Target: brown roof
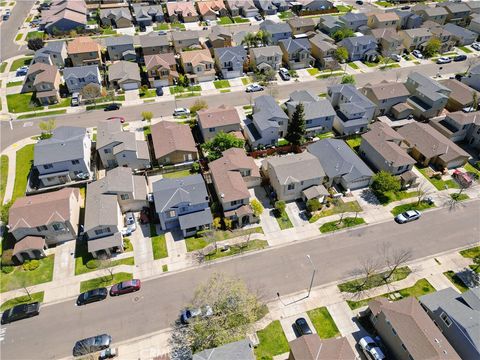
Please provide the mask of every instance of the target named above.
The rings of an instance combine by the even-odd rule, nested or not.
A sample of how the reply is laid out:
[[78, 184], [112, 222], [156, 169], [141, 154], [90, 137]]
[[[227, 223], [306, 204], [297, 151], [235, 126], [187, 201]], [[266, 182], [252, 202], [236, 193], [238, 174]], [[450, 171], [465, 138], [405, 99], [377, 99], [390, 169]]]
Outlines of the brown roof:
[[369, 88], [375, 97], [379, 100], [388, 99], [398, 97], [407, 96], [411, 95], [407, 88], [403, 83], [391, 82], [390, 83], [386, 82], [384, 82], [374, 85], [368, 85], [364, 88]]
[[161, 66], [161, 67], [170, 69], [170, 67], [176, 64], [175, 55], [172, 53], [162, 53], [164, 54], [146, 55], [144, 56], [145, 62], [145, 64], [147, 71], [157, 66]]
[[388, 21], [397, 21], [399, 20], [399, 16], [396, 13], [392, 12], [386, 12], [382, 13], [375, 13], [369, 14], [370, 16], [375, 17], [381, 22]]
[[287, 22], [291, 27], [298, 28], [307, 26], [311, 26], [315, 27], [315, 22], [313, 18], [291, 17], [293, 18], [288, 19]]
[[453, 112], [448, 114], [447, 117], [451, 118], [452, 119], [459, 124], [462, 125], [476, 124], [480, 125], [480, 111], [465, 113], [462, 111], [456, 111], [458, 112]]
[[442, 85], [450, 89], [451, 91], [449, 98], [454, 100], [464, 106], [467, 106], [473, 103], [473, 94], [476, 93], [480, 95], [479, 93], [467, 85], [455, 79], [448, 79], [440, 82]]
[[226, 8], [222, 0], [208, 0], [206, 1], [198, 1], [196, 2], [199, 12], [201, 15], [205, 15], [209, 13], [210, 12], [218, 12], [223, 9], [227, 9]]
[[9, 229], [12, 231], [18, 228], [26, 227], [31, 228], [51, 223], [55, 221], [63, 222], [70, 219], [70, 199], [72, 192], [78, 201], [80, 197], [79, 188], [64, 188], [57, 191], [18, 198], [9, 210]]
[[13, 254], [14, 256], [19, 253], [29, 250], [35, 250], [44, 249], [46, 245], [45, 244], [45, 239], [41, 237], [33, 236], [27, 236], [15, 243], [13, 250]]
[[183, 1], [179, 2], [167, 2], [166, 7], [167, 7], [167, 11], [170, 16], [177, 13], [177, 14], [180, 13], [184, 16], [197, 16], [198, 14], [195, 8], [194, 3], [195, 2], [186, 1]]
[[198, 121], [201, 125], [202, 128], [208, 128], [224, 126], [238, 124], [240, 124], [240, 118], [236, 109], [232, 107], [228, 107], [224, 105], [217, 108], [201, 110], [197, 112]]
[[311, 334], [302, 336], [290, 342], [289, 343], [291, 356], [296, 360], [353, 360], [357, 358], [348, 341], [345, 337], [326, 339], [320, 339], [317, 334]]
[[99, 44], [93, 39], [89, 37], [78, 37], [67, 43], [67, 50], [68, 54], [72, 54], [92, 52], [98, 52], [101, 48]]
[[[48, 83], [54, 83], [58, 75], [58, 69], [56, 65], [52, 65], [42, 64], [47, 66], [40, 66], [36, 67], [37, 63], [36, 63], [32, 65], [32, 69], [31, 71], [34, 72], [38, 70], [40, 70], [35, 77], [35, 79], [33, 85], [35, 86], [38, 84], [43, 82]], [[29, 71], [30, 72], [30, 68]]]
[[196, 148], [194, 139], [189, 126], [185, 124], [180, 124], [173, 122], [163, 121], [151, 126], [151, 135], [156, 158], [159, 158], [174, 152], [179, 151], [192, 152], [196, 153], [197, 149]]
[[380, 298], [373, 300], [369, 303], [369, 308], [375, 316], [382, 312], [386, 319], [390, 322], [391, 326], [395, 331], [410, 354], [415, 359], [432, 360], [434, 359], [455, 360], [460, 358], [453, 348], [448, 342], [438, 328], [423, 309], [415, 297], [409, 297], [399, 301], [391, 302], [384, 298]]
[[193, 67], [201, 63], [207, 62], [208, 63], [213, 63], [214, 61], [208, 49], [201, 49], [203, 50], [182, 51], [180, 54], [183, 63], [191, 63]]

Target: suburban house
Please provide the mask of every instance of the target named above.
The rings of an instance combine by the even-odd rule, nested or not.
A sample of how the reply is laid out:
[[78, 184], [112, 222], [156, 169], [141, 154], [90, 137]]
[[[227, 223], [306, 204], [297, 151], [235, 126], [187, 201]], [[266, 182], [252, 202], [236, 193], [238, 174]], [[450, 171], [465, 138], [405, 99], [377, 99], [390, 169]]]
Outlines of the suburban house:
[[41, 11], [41, 21], [39, 25], [39, 28], [50, 34], [57, 32], [68, 32], [80, 28], [85, 28], [87, 21], [87, 16], [88, 10], [85, 1], [81, 0], [55, 0], [50, 3], [50, 9]]
[[273, 5], [276, 6], [279, 12], [283, 12], [289, 10], [290, 6], [290, 2], [289, 4], [286, 0], [272, 0]]
[[354, 37], [349, 37], [344, 39], [337, 44], [338, 46], [342, 46], [346, 48], [348, 52], [349, 56], [349, 61], [355, 61], [359, 60], [368, 61], [374, 61], [378, 58], [377, 45], [377, 41], [373, 36], [369, 35], [362, 36]]
[[230, 47], [214, 48], [213, 50], [216, 67], [221, 74], [223, 79], [229, 79], [243, 76], [244, 64], [247, 57], [247, 53], [243, 46], [236, 46], [234, 47]]
[[91, 65], [100, 65], [102, 62], [101, 47], [95, 40], [90, 37], [77, 37], [69, 42], [67, 46], [67, 52], [70, 59], [74, 67], [78, 66]]
[[466, 3], [460, 2], [449, 2], [442, 3], [437, 3], [436, 6], [439, 7], [443, 7], [447, 11], [447, 15], [446, 22], [458, 25], [463, 27], [467, 25], [469, 20], [469, 16], [471, 11], [469, 7]]
[[290, 351], [288, 360], [356, 360], [359, 358], [351, 347], [346, 337], [342, 337], [326, 339], [322, 339], [316, 334], [307, 334], [309, 335], [304, 335], [289, 342]]
[[469, 45], [476, 41], [479, 34], [470, 30], [466, 29], [465, 27], [449, 23], [444, 26], [444, 30], [449, 32], [452, 36], [455, 41], [457, 46], [462, 46]]
[[465, 3], [469, 7], [472, 14], [480, 14], [480, 1], [476, 0]]
[[315, 30], [316, 25], [315, 21], [311, 18], [303, 18], [295, 16], [287, 20], [288, 25], [290, 26], [291, 32], [293, 36], [302, 34], [306, 34], [310, 32], [314, 32]]
[[167, 2], [166, 7], [168, 16], [171, 23], [180, 22], [195, 22], [199, 20], [199, 17], [195, 7], [195, 3], [192, 1], [182, 1], [178, 2]]
[[412, 8], [412, 12], [413, 11], [420, 16], [421, 16], [424, 21], [433, 21], [443, 26], [446, 22], [448, 13], [446, 9], [442, 7], [430, 7], [420, 8], [416, 10], [417, 6], [416, 6]]
[[422, 17], [415, 13], [410, 10], [401, 10], [397, 8], [392, 11], [395, 13], [399, 16], [400, 20], [400, 28], [403, 29], [411, 29], [420, 27], [424, 21]]
[[337, 46], [331, 42], [325, 41], [321, 34], [317, 34], [309, 39], [311, 50], [311, 55], [315, 58], [318, 65], [322, 68], [330, 67], [330, 68], [334, 69], [338, 67], [338, 62], [335, 58], [335, 53]]
[[341, 84], [328, 87], [327, 98], [331, 103], [337, 114], [334, 120], [334, 129], [340, 134], [347, 135], [366, 131], [368, 125], [373, 118], [376, 108], [375, 104], [359, 91], [354, 85], [348, 84]]
[[224, 17], [228, 16], [228, 11], [225, 6], [222, 0], [207, 0], [203, 1], [197, 1], [196, 4], [200, 15], [203, 20], [208, 20], [213, 21], [217, 19], [217, 17]]
[[261, 185], [261, 178], [259, 170], [253, 158], [247, 156], [244, 150], [239, 148], [230, 148], [222, 153], [222, 157], [209, 163], [209, 167], [212, 180], [219, 203], [220, 201], [225, 218], [231, 219], [233, 227], [241, 227], [253, 223], [258, 222], [259, 218], [254, 215], [252, 207], [250, 205], [250, 194], [249, 189]]
[[128, 60], [136, 61], [136, 55], [133, 42], [133, 36], [124, 35], [124, 36], [113, 37], [109, 37], [105, 38], [105, 45], [110, 61], [121, 60]]
[[60, 98], [59, 91], [61, 80], [60, 74], [56, 65], [51, 65], [39, 62], [30, 66], [24, 81], [21, 92], [23, 93], [28, 92], [35, 92], [35, 96], [42, 105], [51, 105], [59, 102]]
[[215, 80], [215, 74], [214, 61], [208, 49], [204, 49], [202, 50], [182, 51], [180, 54], [180, 59], [181, 63], [186, 75], [190, 82], [190, 83], [195, 84], [200, 82], [211, 81]]
[[124, 7], [118, 7], [115, 8], [100, 9], [99, 17], [101, 22], [103, 26], [110, 26], [114, 28], [127, 28], [133, 26], [133, 22], [132, 16], [128, 8]]
[[400, 19], [398, 15], [394, 12], [387, 12], [379, 13], [381, 12], [376, 12], [368, 15], [367, 26], [372, 29], [381, 28], [387, 28], [400, 29]]
[[102, 81], [98, 66], [96, 65], [87, 65], [85, 66], [80, 66], [68, 68], [64, 68], [63, 73], [64, 80], [67, 87], [70, 93], [79, 92], [83, 89], [83, 87], [89, 84], [94, 84], [99, 86], [97, 87], [101, 87]]
[[124, 90], [134, 90], [138, 89], [141, 85], [141, 81], [140, 70], [137, 63], [133, 62], [123, 61], [118, 61], [108, 66], [108, 74], [110, 86], [116, 89], [120, 88]]
[[133, 5], [133, 12], [135, 19], [136, 23], [141, 26], [151, 26], [155, 22], [164, 22], [164, 14], [161, 5]]
[[319, 161], [328, 179], [327, 186], [340, 186], [345, 190], [354, 190], [370, 186], [372, 179], [373, 173], [369, 168], [346, 143], [345, 141], [337, 139], [323, 139], [307, 146], [307, 151], [316, 157]]
[[153, 183], [153, 192], [155, 207], [160, 223], [161, 230], [171, 230], [180, 229], [184, 237], [194, 235], [196, 232], [211, 226], [213, 220], [209, 205], [209, 198], [204, 180], [200, 174], [196, 174], [181, 178], [171, 179], [164, 178]]
[[410, 96], [410, 93], [406, 86], [402, 83], [396, 82], [390, 82], [382, 81], [381, 83], [373, 85], [368, 84], [361, 89], [361, 92], [372, 102], [377, 106], [374, 113], [374, 117], [390, 114], [394, 106], [398, 104], [405, 103]]
[[68, 126], [62, 126], [53, 130], [51, 138], [40, 140], [34, 145], [34, 159], [33, 164], [34, 170], [38, 172], [38, 179], [44, 187], [63, 184], [80, 179], [89, 179], [92, 175], [90, 166], [91, 146], [91, 141], [85, 128]]
[[194, 354], [192, 360], [223, 360], [228, 359], [255, 360], [255, 354], [254, 356], [253, 346], [250, 341], [246, 339], [230, 343], [211, 349], [204, 350]]
[[[456, 40], [451, 32], [447, 30], [445, 25], [439, 25], [438, 23], [431, 21], [427, 21], [421, 25], [422, 27], [428, 29], [431, 33], [433, 38], [435, 38], [441, 41], [441, 46], [438, 52], [443, 53], [451, 50], [455, 45], [457, 40]], [[421, 45], [419, 48], [423, 50], [428, 43], [428, 42]]]
[[325, 173], [318, 159], [313, 155], [307, 152], [296, 154], [291, 154], [284, 156], [279, 156], [267, 158], [262, 165], [265, 174], [266, 174], [278, 200], [287, 201], [293, 201], [304, 198], [303, 192], [307, 189], [321, 185], [324, 181]]
[[276, 45], [281, 40], [288, 39], [292, 37], [292, 31], [290, 27], [287, 23], [282, 22], [276, 23], [270, 20], [264, 20], [260, 25], [260, 30], [268, 32], [271, 36], [271, 44]]
[[273, 46], [269, 46], [257, 48], [250, 48], [249, 52], [250, 56], [250, 66], [252, 69], [256, 69], [260, 71], [264, 71], [269, 69], [278, 70], [281, 66], [283, 53], [279, 46], [275, 45]]
[[378, 51], [385, 57], [390, 57], [394, 54], [401, 55], [404, 50], [402, 38], [398, 34], [396, 30], [392, 28], [377, 28], [370, 31], [371, 35], [375, 38], [378, 43]]
[[226, 26], [217, 26], [212, 27], [206, 43], [207, 47], [212, 48], [225, 48], [232, 47], [234, 44], [233, 37], [233, 33], [229, 30], [224, 28]]
[[405, 85], [412, 95], [406, 102], [413, 108], [413, 113], [417, 118], [424, 119], [428, 119], [439, 115], [446, 106], [451, 90], [429, 77], [418, 72], [414, 72], [409, 74]]
[[439, 329], [422, 308], [415, 297], [408, 297], [398, 301], [390, 302], [386, 298], [380, 297], [369, 302], [368, 309], [370, 321], [385, 345], [395, 358], [399, 360], [422, 359], [460, 360], [461, 359]]
[[222, 105], [217, 108], [205, 109], [197, 111], [197, 122], [204, 141], [206, 142], [212, 139], [220, 132], [228, 133], [233, 132], [240, 132], [242, 131], [240, 118], [236, 109], [232, 107], [229, 107]]
[[336, 113], [330, 102], [326, 99], [322, 99], [307, 90], [299, 90], [290, 94], [290, 98], [285, 104], [289, 117], [292, 118], [298, 104], [303, 104], [304, 108], [304, 115], [306, 131], [306, 136], [314, 136], [315, 134], [327, 132], [332, 130], [334, 120]]
[[400, 175], [405, 172], [412, 170], [413, 166], [416, 162], [407, 152], [407, 146], [403, 143], [404, 139], [400, 134], [387, 125], [381, 122], [377, 122], [372, 124], [369, 131], [362, 135], [362, 139], [359, 150], [359, 154], [371, 165], [378, 171], [385, 171], [395, 175]]
[[418, 28], [412, 29], [407, 29], [399, 31], [398, 34], [402, 40], [404, 48], [410, 51], [416, 49], [421, 48], [421, 45], [426, 44], [433, 36], [433, 35], [429, 28], [422, 27]]
[[442, 85], [446, 87], [451, 90], [446, 107], [451, 112], [459, 111], [465, 108], [469, 109], [473, 106], [474, 96], [480, 97], [480, 93], [459, 81], [455, 79], [448, 79], [438, 82]]
[[65, 60], [67, 57], [67, 52], [66, 45], [65, 41], [52, 41], [46, 43], [44, 47], [36, 51], [32, 60], [31, 65], [39, 62], [44, 63], [50, 65], [55, 65], [60, 68], [63, 68], [65, 64]]
[[191, 162], [197, 160], [198, 156], [195, 142], [189, 126], [184, 124], [166, 121], [162, 121], [151, 126], [151, 136], [155, 158], [160, 165], [164, 165], [177, 164], [187, 162]]
[[409, 153], [417, 162], [423, 166], [436, 166], [440, 168], [456, 168], [464, 165], [471, 156], [463, 150], [452, 141], [443, 135], [432, 126], [424, 123], [414, 122], [404, 126], [397, 130], [399, 134], [403, 136], [409, 148]]
[[321, 13], [326, 10], [332, 9], [333, 7], [333, 3], [327, 0], [299, 0], [301, 1], [296, 1], [298, 2], [300, 7], [301, 7], [300, 13], [304, 15], [317, 14]]
[[159, 35], [153, 32], [152, 33], [145, 35], [139, 37], [140, 41], [140, 45], [142, 49], [142, 53], [145, 58], [145, 56], [154, 55], [168, 53], [172, 52], [168, 35]]
[[161, 54], [148, 55], [144, 56], [145, 64], [145, 68], [148, 78], [148, 80], [151, 86], [156, 88], [160, 86], [169, 86], [174, 85], [179, 77], [179, 74], [176, 67], [176, 61], [174, 53], [159, 53]]
[[318, 29], [327, 34], [330, 35], [343, 28], [343, 24], [342, 22], [338, 17], [329, 15], [323, 15], [320, 19], [319, 23], [318, 24]]
[[310, 67], [314, 60], [310, 53], [310, 43], [308, 39], [291, 39], [280, 40], [278, 43], [283, 54], [283, 63], [290, 69], [295, 70]]
[[461, 81], [474, 89], [478, 91], [480, 91], [480, 64], [476, 64], [471, 67], [465, 76], [462, 77]]
[[15, 239], [15, 245], [13, 251], [13, 256], [21, 263], [26, 260], [41, 258], [45, 256], [44, 250], [48, 246], [54, 246], [63, 242], [76, 239], [78, 230], [80, 213], [81, 198], [80, 193], [78, 188], [63, 188], [63, 189], [47, 193], [38, 194], [26, 197], [17, 198], [9, 210], [8, 223], [8, 231]]
[[254, 4], [252, 0], [225, 0], [226, 5], [232, 16], [232, 17], [241, 16], [249, 18], [250, 17], [254, 17], [259, 14], [259, 10]]
[[122, 125], [119, 120], [104, 120], [98, 122], [97, 131], [96, 147], [102, 164], [105, 169], [109, 169], [117, 167], [127, 167], [134, 170], [147, 169], [151, 167], [150, 162], [149, 149], [146, 141], [142, 137], [138, 139], [136, 133], [131, 131], [124, 131]]
[[472, 14], [470, 23], [468, 27], [468, 29], [480, 35], [480, 14]]
[[174, 48], [177, 53], [186, 49], [200, 49], [202, 48], [200, 44], [199, 35], [198, 31], [176, 31], [171, 33]]
[[449, 113], [446, 117], [442, 118], [432, 119], [429, 124], [452, 141], [457, 142], [463, 141], [469, 146], [476, 150], [480, 151], [480, 112], [465, 113], [460, 111]]
[[361, 12], [359, 13], [347, 12], [347, 13], [339, 17], [339, 18], [342, 22], [346, 28], [356, 31], [361, 27], [363, 26], [367, 26], [368, 20], [369, 19], [366, 14], [365, 14]]
[[266, 15], [275, 15], [277, 12], [278, 8], [274, 5], [272, 0], [254, 0], [254, 5], [259, 9], [261, 14]]
[[434, 323], [438, 326], [441, 332], [449, 342], [462, 359], [474, 359], [480, 357], [480, 339], [479, 335], [480, 319], [480, 288], [476, 288], [470, 289], [461, 294], [449, 287], [430, 294], [424, 295], [419, 298], [420, 304]]
[[252, 120], [246, 119], [244, 131], [247, 140], [252, 148], [274, 145], [278, 143], [279, 138], [283, 138], [286, 134], [289, 119], [288, 117], [272, 96], [264, 95], [257, 97], [254, 101]]

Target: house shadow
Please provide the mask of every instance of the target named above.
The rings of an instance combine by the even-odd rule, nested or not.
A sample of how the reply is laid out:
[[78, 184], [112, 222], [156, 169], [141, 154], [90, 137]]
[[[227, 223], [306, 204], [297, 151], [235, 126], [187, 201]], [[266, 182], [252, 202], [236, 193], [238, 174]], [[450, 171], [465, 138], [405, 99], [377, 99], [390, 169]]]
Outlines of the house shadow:
[[361, 193], [360, 195], [363, 200], [368, 203], [374, 205], [381, 205], [381, 204], [377, 197], [373, 192], [371, 189], [364, 189]]

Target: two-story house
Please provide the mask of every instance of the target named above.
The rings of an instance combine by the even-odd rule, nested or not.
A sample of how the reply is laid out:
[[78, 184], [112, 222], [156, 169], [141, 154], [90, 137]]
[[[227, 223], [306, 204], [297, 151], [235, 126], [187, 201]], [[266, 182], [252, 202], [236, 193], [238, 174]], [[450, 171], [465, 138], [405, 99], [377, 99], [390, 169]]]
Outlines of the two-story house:
[[473, 109], [474, 105], [475, 97], [478, 99], [480, 93], [467, 85], [461, 82], [456, 79], [448, 79], [439, 81], [440, 84], [451, 90], [448, 101], [447, 102], [446, 109], [451, 112], [460, 111], [464, 109]]
[[[439, 25], [438, 23], [431, 21], [427, 21], [422, 24], [422, 28], [428, 29], [431, 33], [433, 38], [440, 40], [441, 45], [438, 51], [440, 53], [448, 52], [455, 46], [456, 42], [454, 38], [452, 33], [446, 29], [446, 25]], [[428, 42], [422, 44], [419, 48], [423, 51]]]
[[141, 85], [141, 81], [140, 70], [137, 63], [120, 60], [108, 66], [108, 75], [111, 88], [127, 90], [134, 90], [138, 89]]
[[121, 60], [132, 61], [136, 60], [136, 55], [134, 46], [133, 41], [133, 37], [128, 35], [122, 35], [124, 36], [113, 37], [109, 37], [105, 38], [105, 44], [110, 61]]
[[476, 13], [471, 15], [471, 19], [468, 29], [480, 35], [480, 13], [476, 14]]
[[287, 23], [282, 22], [276, 23], [270, 20], [264, 20], [260, 25], [260, 30], [268, 32], [271, 36], [271, 44], [276, 45], [281, 40], [288, 39], [292, 37], [292, 31], [290, 27]]
[[234, 47], [214, 48], [213, 52], [216, 66], [219, 73], [221, 73], [223, 79], [229, 79], [243, 76], [244, 64], [247, 57], [247, 53], [243, 46], [236, 46]]
[[425, 8], [423, 5], [419, 7], [416, 6], [412, 8], [412, 12], [413, 11], [420, 16], [421, 16], [424, 21], [432, 21], [437, 23], [443, 26], [446, 22], [448, 13], [446, 9], [442, 7], [429, 7], [425, 6]]
[[57, 103], [60, 99], [59, 91], [61, 79], [57, 66], [39, 62], [30, 66], [24, 81], [21, 92], [23, 93], [28, 92], [34, 92], [37, 100], [43, 105], [49, 105]]
[[266, 15], [275, 15], [277, 12], [278, 8], [274, 5], [272, 0], [254, 0], [254, 4], [259, 10], [261, 14]]
[[252, 0], [225, 0], [226, 6], [232, 16], [232, 17], [241, 16], [248, 18], [258, 16], [259, 12], [258, 8], [254, 4]]
[[445, 118], [440, 118], [432, 119], [429, 124], [449, 139], [455, 142], [463, 142], [475, 150], [480, 151], [480, 112], [465, 113], [461, 111], [449, 113]]
[[350, 29], [354, 31], [357, 31], [360, 27], [367, 26], [368, 21], [369, 19], [365, 13], [359, 12], [361, 13], [348, 12], [347, 13], [339, 17], [339, 18], [342, 22], [344, 25], [344, 27]]
[[110, 26], [114, 28], [127, 28], [133, 26], [133, 20], [130, 11], [127, 7], [119, 7], [117, 8], [112, 8], [100, 9], [99, 17], [101, 22], [103, 26]]
[[229, 107], [222, 105], [217, 108], [205, 109], [197, 111], [197, 122], [204, 141], [209, 141], [213, 138], [220, 132], [228, 133], [233, 132], [241, 132], [241, 123], [240, 118], [236, 109], [232, 107]]
[[213, 220], [209, 204], [209, 198], [204, 180], [200, 174], [180, 178], [174, 179], [161, 179], [153, 183], [153, 193], [156, 211], [158, 215], [161, 229], [167, 231], [171, 231], [179, 229], [185, 237], [193, 235], [198, 231], [210, 227]]
[[161, 121], [151, 126], [151, 136], [155, 158], [159, 165], [168, 165], [188, 162], [192, 162], [198, 159], [198, 155], [195, 142], [190, 128], [188, 125], [167, 121]]
[[136, 23], [141, 26], [149, 26], [153, 24], [151, 23], [158, 22], [164, 22], [164, 15], [163, 10], [161, 5], [133, 5], [133, 12], [135, 19]]
[[192, 1], [181, 1], [179, 2], [167, 2], [166, 5], [167, 13], [169, 17], [170, 22], [174, 23], [177, 22], [185, 22], [183, 23], [191, 22], [195, 22], [199, 20], [198, 12], [195, 7], [195, 3]]
[[317, 34], [309, 39], [311, 50], [311, 54], [315, 59], [317, 64], [322, 68], [330, 68], [334, 69], [339, 66], [338, 62], [335, 58], [335, 54], [337, 47], [336, 45], [324, 40], [323, 36], [321, 34]]
[[169, 35], [159, 35], [152, 32], [152, 33], [145, 35], [139, 37], [143, 56], [162, 54], [169, 53], [172, 51], [170, 46]]
[[249, 189], [260, 185], [261, 179], [259, 170], [253, 158], [246, 156], [244, 149], [234, 148], [230, 148], [222, 153], [222, 157], [214, 161], [209, 163], [209, 167], [212, 180], [215, 190], [223, 211], [224, 217], [231, 220], [233, 227], [240, 227], [260, 221], [254, 214], [250, 204], [250, 194]]
[[87, 14], [88, 12], [86, 3], [82, 0], [58, 0], [50, 2], [50, 9], [42, 11], [39, 25], [39, 29], [44, 31], [49, 34], [64, 33], [78, 29], [85, 29], [87, 22]]
[[215, 21], [219, 17], [223, 17], [228, 16], [228, 11], [223, 1], [221, 0], [204, 0], [196, 2], [198, 12], [203, 20]]
[[55, 185], [65, 184], [80, 179], [89, 179], [92, 175], [90, 164], [91, 148], [91, 141], [85, 128], [68, 126], [62, 126], [53, 130], [51, 138], [38, 141], [34, 146], [34, 159], [33, 164], [34, 170], [38, 172], [38, 178], [41, 184], [45, 187]]
[[176, 83], [179, 77], [179, 74], [177, 70], [176, 63], [175, 55], [172, 53], [159, 53], [161, 54], [149, 55], [144, 56], [145, 62], [145, 67], [150, 85], [155, 88], [161, 86], [170, 86]]
[[417, 28], [421, 26], [423, 22], [424, 21], [422, 17], [415, 13], [410, 10], [402, 10], [397, 8], [397, 9], [390, 10], [388, 11], [392, 11], [398, 15], [400, 20], [400, 28], [403, 29], [408, 29]]
[[401, 55], [404, 50], [402, 38], [398, 35], [396, 30], [391, 28], [379, 28], [377, 29], [371, 29], [371, 35], [378, 41], [378, 50], [382, 55], [382, 56], [390, 58], [394, 54]]
[[251, 68], [260, 71], [264, 71], [269, 69], [278, 70], [281, 66], [283, 53], [280, 47], [276, 45], [272, 46], [269, 46], [257, 48], [250, 48], [249, 52], [250, 58], [250, 64]]
[[283, 63], [290, 69], [296, 70], [309, 67], [313, 64], [314, 58], [310, 54], [310, 43], [308, 39], [287, 39], [285, 40], [280, 40], [278, 43], [283, 54]]
[[219, 25], [211, 27], [210, 33], [206, 42], [207, 47], [211, 49], [214, 48], [225, 48], [234, 46], [233, 35], [232, 31], [228, 29], [224, 26], [217, 26]]
[[215, 74], [214, 61], [208, 49], [201, 50], [183, 51], [180, 54], [180, 60], [185, 73], [191, 84], [195, 84], [200, 82], [211, 81], [215, 80]]
[[86, 66], [82, 66], [67, 68], [64, 69], [63, 74], [64, 80], [67, 87], [70, 93], [80, 92], [86, 84], [94, 84], [99, 86], [97, 87], [101, 87], [102, 81], [98, 66], [96, 65], [88, 65]]
[[374, 117], [390, 114], [393, 106], [401, 103], [405, 103], [410, 96], [410, 92], [403, 83], [382, 81], [381, 83], [374, 85], [368, 84], [360, 90], [366, 97], [376, 105], [376, 108], [374, 113]]
[[461, 79], [461, 82], [468, 85], [469, 86], [478, 91], [480, 91], [480, 64], [475, 64], [477, 65], [473, 65]]
[[404, 48], [410, 51], [421, 48], [421, 46], [429, 41], [433, 36], [432, 32], [428, 28], [420, 27], [422, 28], [410, 29], [402, 30], [398, 32], [398, 34], [402, 40]]
[[95, 40], [90, 37], [77, 37], [68, 43], [67, 48], [68, 56], [74, 67], [78, 66], [91, 65], [99, 65], [102, 63], [101, 48], [99, 44]]
[[378, 58], [377, 45], [377, 40], [373, 36], [369, 35], [362, 36], [354, 37], [349, 37], [344, 39], [337, 44], [338, 46], [342, 46], [346, 48], [348, 52], [349, 56], [349, 61], [355, 61], [359, 60], [368, 61], [374, 61]]
[[172, 38], [174, 47], [176, 52], [178, 53], [186, 49], [197, 49], [195, 48], [201, 49], [199, 37], [199, 33], [196, 31], [176, 31], [171, 34]]
[[288, 19], [287, 22], [291, 29], [292, 35], [292, 36], [310, 33], [314, 33], [316, 25], [315, 21], [311, 18], [303, 18], [295, 16]]
[[455, 41], [457, 46], [463, 46], [472, 44], [478, 38], [479, 34], [468, 29], [463, 26], [456, 25], [451, 23], [447, 23], [449, 24], [444, 25], [444, 30], [449, 32], [452, 36], [453, 40]]
[[371, 29], [382, 28], [387, 28], [400, 29], [400, 18], [396, 13], [392, 12], [385, 12], [381, 13], [379, 12], [369, 14], [367, 24]]
[[466, 3], [460, 2], [452, 2], [448, 1], [444, 3], [437, 3], [436, 6], [439, 7], [443, 7], [447, 11], [447, 15], [446, 22], [449, 23], [458, 25], [464, 27], [468, 24], [469, 20], [469, 16], [471, 12], [470, 7]]
[[31, 64], [34, 64], [40, 62], [50, 65], [55, 65], [60, 68], [63, 68], [65, 64], [65, 60], [67, 57], [67, 50], [65, 41], [52, 41], [47, 43], [46, 43], [44, 47], [36, 51], [32, 60]]

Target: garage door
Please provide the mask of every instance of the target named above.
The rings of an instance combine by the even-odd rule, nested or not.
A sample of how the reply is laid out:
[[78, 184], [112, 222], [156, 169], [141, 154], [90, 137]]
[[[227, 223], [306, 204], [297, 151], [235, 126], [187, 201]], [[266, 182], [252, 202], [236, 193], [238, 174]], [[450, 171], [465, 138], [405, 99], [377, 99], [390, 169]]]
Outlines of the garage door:
[[165, 80], [154, 80], [154, 84], [152, 85], [156, 88], [157, 87], [164, 86], [168, 86], [169, 84], [168, 85], [168, 81], [167, 79]]
[[138, 83], [132, 82], [134, 83], [126, 83], [122, 84], [123, 89], [126, 90], [134, 90], [139, 88]]

